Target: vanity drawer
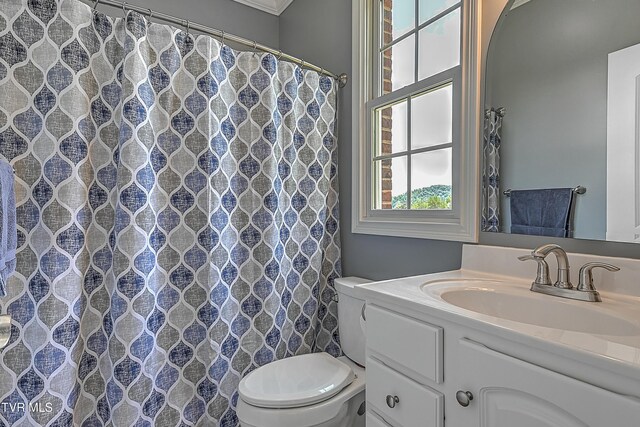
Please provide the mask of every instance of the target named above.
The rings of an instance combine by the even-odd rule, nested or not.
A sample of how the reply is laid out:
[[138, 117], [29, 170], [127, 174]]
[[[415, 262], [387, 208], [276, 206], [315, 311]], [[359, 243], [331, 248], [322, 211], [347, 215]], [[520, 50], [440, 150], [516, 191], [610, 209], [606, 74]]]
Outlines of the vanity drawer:
[[366, 427], [392, 427], [384, 421], [378, 416], [374, 413], [370, 411], [368, 411], [366, 415]]
[[[366, 395], [368, 407], [374, 410], [391, 423], [398, 426], [419, 426], [440, 427], [444, 426], [444, 396], [437, 392], [412, 380], [371, 358], [367, 358], [367, 386]], [[394, 397], [398, 398], [394, 405]], [[391, 399], [391, 406], [387, 403]]]
[[377, 358], [394, 367], [399, 364], [407, 368], [414, 373], [437, 384], [441, 384], [443, 380], [443, 329], [400, 314], [389, 311], [373, 305], [367, 305], [366, 312], [367, 347]]

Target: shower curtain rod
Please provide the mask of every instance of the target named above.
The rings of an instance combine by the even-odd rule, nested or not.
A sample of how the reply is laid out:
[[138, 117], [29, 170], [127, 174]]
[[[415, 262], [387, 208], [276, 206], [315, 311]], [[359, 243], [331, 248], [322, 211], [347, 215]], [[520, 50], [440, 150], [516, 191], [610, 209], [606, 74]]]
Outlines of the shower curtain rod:
[[[221, 39], [223, 44], [227, 40], [258, 50], [275, 55], [279, 59], [283, 59], [309, 69], [331, 77], [338, 81], [340, 89], [346, 86], [348, 78], [346, 73], [338, 75], [293, 56], [282, 52], [282, 50], [277, 50], [248, 39], [216, 29], [182, 19], [143, 7], [118, 1], [110, 0], [95, 0], [93, 6], [94, 11], [99, 4], [119, 8], [126, 12], [126, 10], [131, 10], [146, 15], [150, 18], [154, 18], [183, 27], [188, 31], [195, 30], [202, 33], [216, 37]], [[86, 4], [92, 0], [84, 0]]]

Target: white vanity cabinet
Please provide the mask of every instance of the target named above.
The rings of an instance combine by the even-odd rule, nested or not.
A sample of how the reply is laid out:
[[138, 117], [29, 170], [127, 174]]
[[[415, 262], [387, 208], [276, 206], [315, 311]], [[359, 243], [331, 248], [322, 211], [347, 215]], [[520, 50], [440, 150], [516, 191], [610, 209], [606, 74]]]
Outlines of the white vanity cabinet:
[[[502, 349], [509, 349], [511, 345], [498, 335], [493, 336], [423, 313], [408, 313], [396, 306], [383, 307], [383, 301], [368, 302], [366, 311], [367, 319], [367, 426], [372, 427], [635, 427], [640, 426], [640, 399], [621, 395], [570, 377], [510, 355], [489, 347], [502, 339]], [[585, 365], [585, 369], [594, 369]]]
[[[640, 426], [640, 401], [611, 392], [492, 350], [475, 342], [463, 339], [459, 343], [459, 356], [456, 376], [461, 391], [471, 393], [473, 398], [466, 407], [462, 407], [453, 394], [452, 398], [449, 424], [453, 426], [478, 427], [580, 427], [588, 426], [635, 427]], [[462, 405], [467, 403], [466, 397], [461, 395]]]

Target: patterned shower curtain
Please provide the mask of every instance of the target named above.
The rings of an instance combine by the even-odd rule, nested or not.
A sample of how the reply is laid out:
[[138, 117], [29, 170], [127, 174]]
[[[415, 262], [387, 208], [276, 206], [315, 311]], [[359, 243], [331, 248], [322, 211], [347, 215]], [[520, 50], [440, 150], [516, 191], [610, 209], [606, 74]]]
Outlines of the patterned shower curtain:
[[481, 227], [482, 231], [493, 232], [500, 232], [500, 152], [502, 125], [504, 114], [504, 108], [498, 109], [490, 109], [485, 111], [485, 119], [483, 141], [483, 168], [482, 191], [482, 222]]
[[17, 273], [8, 281], [8, 296], [0, 301], [2, 311], [12, 314], [12, 339], [0, 356], [0, 423], [23, 426], [236, 426], [237, 385], [242, 377], [257, 367], [288, 356], [322, 350], [338, 356], [337, 317], [332, 280], [340, 274], [336, 152], [336, 82], [263, 53], [237, 52], [207, 36], [195, 37], [172, 27], [150, 23], [142, 16], [130, 11], [124, 19], [108, 17], [75, 0], [3, 0], [0, 6], [0, 152], [15, 166], [18, 210], [19, 246]]

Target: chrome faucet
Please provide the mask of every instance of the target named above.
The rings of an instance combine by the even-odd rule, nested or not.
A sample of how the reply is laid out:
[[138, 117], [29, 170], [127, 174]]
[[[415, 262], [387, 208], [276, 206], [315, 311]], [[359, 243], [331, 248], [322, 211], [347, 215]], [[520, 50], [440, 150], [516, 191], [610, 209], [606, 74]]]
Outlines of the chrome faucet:
[[549, 253], [553, 253], [556, 257], [558, 269], [557, 274], [557, 281], [552, 285], [555, 287], [565, 289], [572, 289], [573, 285], [570, 281], [570, 270], [568, 258], [566, 252], [559, 245], [553, 244], [546, 244], [536, 248], [532, 251], [531, 255], [535, 257], [540, 257], [544, 259]]
[[[592, 270], [599, 267], [604, 268], [610, 271], [619, 271], [618, 267], [608, 264], [595, 262], [585, 264], [580, 270], [580, 278], [578, 287], [574, 288], [570, 280], [570, 269], [567, 254], [560, 246], [553, 244], [547, 244], [536, 248], [528, 255], [517, 258], [522, 261], [532, 260], [538, 262], [538, 268], [536, 277], [531, 287], [531, 291], [560, 297], [600, 303], [601, 299], [593, 284]], [[545, 259], [550, 252], [556, 256], [558, 267], [556, 282], [552, 285], [549, 276], [549, 267]]]
[[605, 263], [594, 262], [585, 264], [580, 270], [579, 273], [579, 283], [576, 291], [587, 292], [592, 292], [598, 295], [598, 294], [593, 283], [593, 279], [592, 270], [595, 268], [604, 268], [613, 272], [621, 270], [619, 267]]
[[539, 285], [545, 285], [550, 286], [551, 282], [549, 276], [549, 267], [544, 257], [529, 255], [517, 257], [520, 261], [532, 260], [538, 262], [538, 267], [536, 277], [533, 283]]

